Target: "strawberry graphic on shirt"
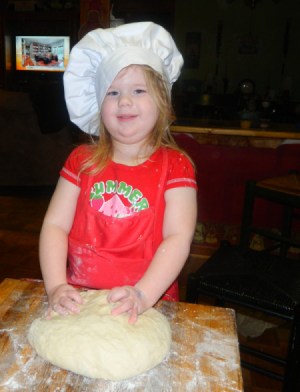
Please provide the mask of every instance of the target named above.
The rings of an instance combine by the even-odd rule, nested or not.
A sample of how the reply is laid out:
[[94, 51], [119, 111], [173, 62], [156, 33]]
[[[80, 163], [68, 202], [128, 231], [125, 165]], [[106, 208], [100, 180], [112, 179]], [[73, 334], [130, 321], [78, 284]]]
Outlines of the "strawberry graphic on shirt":
[[91, 207], [96, 210], [99, 211], [102, 206], [104, 202], [104, 199], [102, 195], [97, 195], [95, 194], [91, 196], [90, 203]]

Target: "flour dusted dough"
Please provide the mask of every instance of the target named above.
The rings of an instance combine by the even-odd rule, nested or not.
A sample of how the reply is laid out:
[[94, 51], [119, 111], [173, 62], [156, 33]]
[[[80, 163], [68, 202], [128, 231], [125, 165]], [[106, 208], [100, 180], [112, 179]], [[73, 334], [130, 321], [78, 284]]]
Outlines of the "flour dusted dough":
[[81, 293], [84, 303], [79, 314], [74, 314], [66, 316], [61, 316], [54, 312], [51, 319], [38, 318], [31, 324], [28, 335], [28, 340], [40, 356], [57, 366], [91, 378], [102, 378], [108, 380], [122, 380], [142, 373], [154, 367], [164, 359], [170, 349], [171, 339], [171, 333], [170, 326], [166, 318], [159, 312], [152, 308], [139, 316], [137, 323], [133, 324], [128, 324], [128, 315], [110, 316], [112, 306], [106, 302], [107, 291], [90, 290]]

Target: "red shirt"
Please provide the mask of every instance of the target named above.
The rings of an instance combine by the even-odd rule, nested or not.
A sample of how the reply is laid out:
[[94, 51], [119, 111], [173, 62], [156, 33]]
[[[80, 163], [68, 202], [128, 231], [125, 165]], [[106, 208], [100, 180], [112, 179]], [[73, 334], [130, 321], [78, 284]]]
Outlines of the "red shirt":
[[[195, 174], [192, 164], [184, 154], [168, 148], [161, 148], [151, 155], [147, 161], [137, 166], [128, 166], [111, 162], [99, 173], [95, 175], [89, 175], [80, 171], [82, 163], [89, 154], [89, 149], [85, 146], [80, 146], [71, 153], [60, 173], [67, 180], [80, 187], [81, 191], [79, 197], [73, 225], [69, 237], [69, 268], [68, 277], [70, 282], [88, 287], [99, 288], [111, 288], [116, 285], [135, 284], [141, 277], [149, 265], [154, 254], [162, 239], [162, 230], [165, 205], [164, 192], [170, 189], [178, 187], [191, 187], [196, 188]], [[110, 264], [95, 268], [95, 260], [99, 257], [91, 253], [87, 256], [91, 249], [95, 250], [101, 259], [105, 256]], [[131, 267], [125, 266], [125, 260], [135, 261], [134, 272], [130, 273]], [[121, 266], [107, 273], [112, 264], [117, 264], [120, 260], [124, 260]], [[85, 250], [81, 249], [84, 243]], [[99, 265], [103, 262], [99, 260]]]

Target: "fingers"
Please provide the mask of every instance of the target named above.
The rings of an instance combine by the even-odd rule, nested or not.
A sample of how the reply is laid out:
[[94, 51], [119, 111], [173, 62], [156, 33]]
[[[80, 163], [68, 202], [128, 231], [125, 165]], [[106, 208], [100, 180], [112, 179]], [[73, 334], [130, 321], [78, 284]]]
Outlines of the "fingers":
[[[143, 302], [144, 296], [142, 292], [136, 288], [131, 286], [124, 286], [122, 287], [117, 287], [113, 289], [108, 293], [107, 300], [110, 303], [114, 303], [115, 307], [112, 309], [111, 314], [116, 315], [127, 313], [129, 317], [128, 322], [133, 325], [137, 320], [139, 314], [143, 312], [146, 308]], [[51, 314], [52, 310], [61, 315], [66, 315], [74, 313], [76, 314], [80, 312], [80, 306], [83, 302], [80, 292], [68, 284], [63, 284], [54, 289], [49, 296], [49, 307], [45, 318], [51, 318]]]
[[130, 314], [129, 315], [128, 323], [131, 324], [133, 324], [137, 322], [138, 316], [138, 310], [136, 306], [134, 306], [131, 310]]
[[107, 299], [109, 303], [114, 303], [120, 301], [127, 298], [130, 294], [130, 293], [127, 286], [123, 286], [125, 287], [118, 287], [111, 289], [109, 293], [108, 294]]
[[75, 314], [80, 312], [80, 306], [83, 302], [82, 298], [80, 295], [79, 291], [68, 285], [61, 285], [56, 288], [49, 296], [49, 308], [47, 314], [47, 318], [51, 318], [51, 310], [52, 310], [59, 314], [64, 315], [75, 313]]
[[80, 312], [80, 307], [78, 306], [79, 304], [77, 301], [76, 303], [72, 297], [73, 296], [64, 296], [60, 298], [59, 302], [54, 304], [54, 310], [59, 313], [61, 314], [78, 313]]
[[83, 300], [78, 290], [73, 290], [68, 293], [69, 298], [73, 301], [73, 303], [81, 305], [82, 303], [83, 305]]
[[51, 319], [51, 312], [52, 310], [50, 306], [49, 306], [46, 312], [45, 317], [48, 321], [49, 320]]
[[133, 301], [130, 299], [126, 300], [125, 300], [117, 305], [112, 309], [111, 314], [115, 316], [125, 313], [129, 314], [128, 323], [133, 324], [137, 321], [139, 312], [138, 311], [138, 304]]
[[130, 286], [125, 286], [123, 287], [116, 287], [110, 291], [107, 298], [108, 302], [112, 303], [116, 303], [116, 306], [112, 309], [111, 314], [113, 315], [117, 315], [125, 313], [128, 313], [129, 317], [128, 322], [132, 324], [136, 322], [138, 318], [138, 314], [142, 313], [145, 309], [143, 302], [143, 295], [139, 290], [134, 287]]
[[129, 298], [129, 299], [123, 301], [118, 303], [112, 310], [111, 313], [114, 315], [118, 315], [126, 312], [130, 312], [131, 310], [134, 306], [134, 301]]

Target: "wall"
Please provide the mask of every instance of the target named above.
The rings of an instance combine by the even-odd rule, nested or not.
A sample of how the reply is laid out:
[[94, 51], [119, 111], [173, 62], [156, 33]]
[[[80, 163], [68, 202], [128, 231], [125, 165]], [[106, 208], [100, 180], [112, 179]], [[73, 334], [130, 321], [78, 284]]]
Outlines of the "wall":
[[[268, 84], [279, 95], [284, 86], [290, 87], [291, 99], [295, 101], [300, 101], [300, 78], [299, 74], [300, 64], [299, 46], [300, 30], [300, 2], [296, 0], [259, 0], [254, 10], [247, 6], [244, 0], [176, 0], [174, 34], [179, 48], [185, 53], [185, 41], [187, 32], [201, 32], [202, 38], [200, 53], [200, 63], [198, 68], [192, 69], [184, 69], [180, 80], [189, 79], [198, 79], [202, 81], [202, 89], [205, 90], [207, 82], [215, 78], [213, 89], [213, 93], [223, 93], [223, 78], [228, 77], [228, 93], [233, 93], [242, 79], [249, 78], [254, 80], [259, 94], [264, 94]], [[239, 40], [250, 32], [257, 41], [257, 54], [247, 55], [238, 54]], [[215, 75], [217, 61], [216, 48], [218, 23], [220, 20], [223, 25], [219, 56], [219, 73]], [[290, 21], [289, 37], [286, 36], [286, 23]], [[282, 74], [283, 63], [286, 71]], [[283, 52], [285, 47], [287, 52], [286, 57]]]
[[40, 122], [32, 103], [29, 94], [22, 92], [11, 92], [0, 89], [0, 131], [1, 135], [0, 152], [0, 187], [19, 186], [43, 186], [54, 185], [58, 178], [59, 172], [67, 156], [76, 143], [76, 138], [71, 127], [62, 125], [57, 129], [55, 133], [45, 133], [41, 132]]

